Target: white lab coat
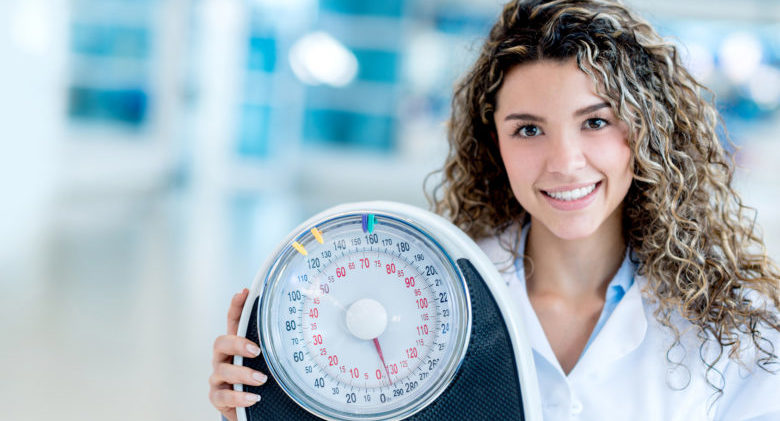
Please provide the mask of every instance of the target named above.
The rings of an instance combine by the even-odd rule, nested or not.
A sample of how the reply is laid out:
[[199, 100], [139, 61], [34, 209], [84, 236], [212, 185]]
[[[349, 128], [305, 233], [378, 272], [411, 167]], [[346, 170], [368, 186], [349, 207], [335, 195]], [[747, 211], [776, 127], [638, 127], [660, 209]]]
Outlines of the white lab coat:
[[[497, 238], [480, 241], [480, 246], [501, 271], [513, 297], [520, 305], [525, 329], [532, 347], [539, 382], [545, 421], [572, 420], [607, 420], [698, 421], [723, 420], [780, 421], [780, 374], [770, 374], [751, 363], [745, 370], [725, 355], [716, 366], [725, 376], [725, 385], [722, 396], [715, 401], [714, 389], [705, 381], [705, 369], [700, 359], [699, 348], [700, 341], [690, 328], [682, 338], [683, 346], [676, 347], [668, 353], [669, 359], [684, 363], [676, 366], [667, 360], [667, 352], [672, 342], [671, 333], [656, 321], [653, 314], [654, 306], [639, 293], [647, 283], [646, 279], [636, 274], [634, 282], [568, 376], [563, 373], [527, 296], [524, 279], [511, 263], [511, 254], [502, 249]], [[780, 350], [780, 336], [775, 332], [765, 332], [774, 342], [775, 350]], [[681, 331], [692, 326], [678, 317], [674, 321]], [[709, 377], [717, 384], [724, 384], [714, 371]], [[710, 356], [718, 349], [713, 346], [705, 349], [705, 355]]]

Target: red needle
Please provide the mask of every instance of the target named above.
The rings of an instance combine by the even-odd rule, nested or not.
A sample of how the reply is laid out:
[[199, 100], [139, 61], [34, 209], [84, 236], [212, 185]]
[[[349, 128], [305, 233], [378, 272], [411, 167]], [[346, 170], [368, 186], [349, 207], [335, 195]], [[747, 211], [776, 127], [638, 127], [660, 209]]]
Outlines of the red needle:
[[389, 384], [393, 384], [390, 381], [390, 375], [386, 364], [385, 363], [381, 347], [379, 343], [378, 338], [373, 338], [373, 342], [377, 351], [381, 361], [385, 369], [387, 376]]

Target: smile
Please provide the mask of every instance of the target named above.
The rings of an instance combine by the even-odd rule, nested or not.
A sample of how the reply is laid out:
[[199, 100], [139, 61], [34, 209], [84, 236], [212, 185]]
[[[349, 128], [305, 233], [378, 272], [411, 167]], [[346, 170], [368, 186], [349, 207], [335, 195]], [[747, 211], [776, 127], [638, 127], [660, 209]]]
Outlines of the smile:
[[555, 199], [565, 201], [572, 201], [580, 199], [586, 196], [595, 190], [598, 183], [593, 183], [593, 184], [586, 186], [566, 191], [558, 191], [554, 192], [542, 191], [546, 195]]
[[563, 190], [549, 191], [541, 190], [542, 196], [546, 199], [547, 203], [555, 209], [562, 211], [577, 211], [588, 207], [596, 198], [601, 189], [602, 181], [587, 185], [581, 185], [575, 188], [567, 187], [567, 190]]

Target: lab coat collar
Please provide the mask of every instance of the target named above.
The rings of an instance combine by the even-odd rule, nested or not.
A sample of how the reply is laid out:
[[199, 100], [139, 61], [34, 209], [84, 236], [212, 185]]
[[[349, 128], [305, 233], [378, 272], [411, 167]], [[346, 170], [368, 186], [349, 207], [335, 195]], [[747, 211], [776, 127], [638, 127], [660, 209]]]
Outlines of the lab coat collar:
[[[635, 350], [643, 342], [648, 326], [641, 290], [647, 279], [636, 273], [633, 281], [601, 330], [569, 374], [569, 378], [592, 375], [596, 371]], [[530, 302], [527, 293], [522, 258], [515, 261], [514, 281], [519, 283], [520, 288], [511, 288], [522, 309], [529, 341], [534, 351], [559, 372], [561, 376], [566, 377], [549, 343], [539, 320]], [[529, 224], [522, 228], [518, 251], [522, 255], [525, 245]]]
[[[610, 365], [615, 361], [625, 356], [639, 347], [645, 337], [648, 325], [640, 286], [645, 283], [644, 277], [636, 276], [635, 281], [609, 318], [601, 330], [569, 374], [569, 378], [592, 375], [601, 368]], [[521, 283], [522, 287], [515, 289], [519, 292], [515, 298], [520, 301], [529, 341], [534, 351], [559, 372], [561, 376], [566, 377], [549, 343], [539, 320], [532, 307], [525, 288], [525, 281], [518, 276], [516, 281]]]
[[635, 280], [606, 322], [589, 347], [581, 357], [569, 375], [570, 379], [580, 376], [590, 376], [601, 368], [609, 365], [638, 348], [644, 339], [647, 331], [648, 324], [641, 290], [646, 281], [643, 277], [636, 275]]

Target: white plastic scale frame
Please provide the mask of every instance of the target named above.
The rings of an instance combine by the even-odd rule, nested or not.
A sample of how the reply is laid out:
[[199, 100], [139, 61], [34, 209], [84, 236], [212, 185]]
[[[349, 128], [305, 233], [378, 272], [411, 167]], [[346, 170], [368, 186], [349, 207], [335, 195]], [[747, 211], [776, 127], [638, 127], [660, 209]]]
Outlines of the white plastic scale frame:
[[[510, 293], [502, 277], [494, 265], [474, 241], [458, 228], [440, 216], [413, 206], [394, 202], [382, 201], [343, 204], [324, 211], [312, 217], [293, 230], [268, 258], [254, 280], [241, 316], [238, 329], [238, 336], [245, 336], [253, 303], [258, 297], [262, 297], [267, 276], [276, 260], [300, 233], [315, 226], [321, 221], [348, 214], [385, 214], [407, 222], [431, 236], [446, 252], [453, 261], [463, 258], [469, 260], [476, 270], [481, 275], [497, 304], [506, 324], [514, 351], [526, 421], [542, 421], [541, 400], [532, 352], [525, 333], [521, 316], [522, 312], [510, 298]], [[244, 409], [238, 409], [238, 421], [247, 421]], [[240, 356], [234, 356], [234, 364], [242, 365], [244, 359]], [[468, 346], [468, 341], [458, 359], [462, 361]], [[235, 384], [234, 390], [243, 391], [243, 385]], [[425, 407], [424, 406], [404, 416], [409, 417]], [[470, 337], [470, 314], [466, 338]], [[303, 406], [307, 410], [319, 417], [323, 416]], [[299, 401], [291, 396], [294, 401]]]

